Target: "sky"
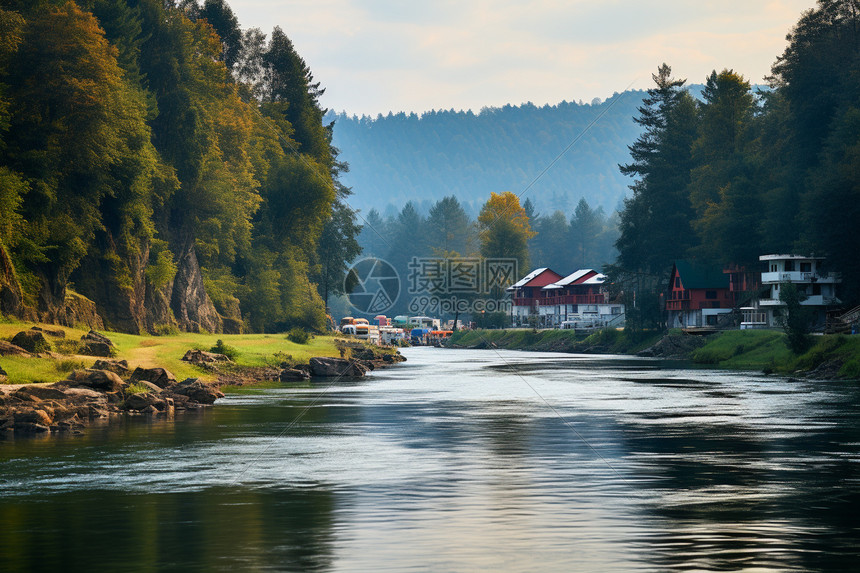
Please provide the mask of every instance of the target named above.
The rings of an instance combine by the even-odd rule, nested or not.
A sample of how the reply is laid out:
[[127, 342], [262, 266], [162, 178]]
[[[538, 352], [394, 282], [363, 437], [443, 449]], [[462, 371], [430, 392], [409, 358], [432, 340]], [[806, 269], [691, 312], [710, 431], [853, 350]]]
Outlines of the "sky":
[[405, 111], [419, 113], [433, 109], [479, 110], [483, 107], [530, 102], [539, 105], [607, 97], [627, 89], [646, 89], [652, 85], [651, 75], [663, 61], [671, 66], [676, 77], [701, 84], [712, 70], [733, 69], [755, 84], [761, 82], [785, 47], [785, 37], [804, 10], [814, 7], [814, 0], [432, 0], [227, 0], [243, 28], [257, 27], [268, 34], [275, 25], [281, 26], [326, 92], [320, 101], [326, 108], [358, 115]]

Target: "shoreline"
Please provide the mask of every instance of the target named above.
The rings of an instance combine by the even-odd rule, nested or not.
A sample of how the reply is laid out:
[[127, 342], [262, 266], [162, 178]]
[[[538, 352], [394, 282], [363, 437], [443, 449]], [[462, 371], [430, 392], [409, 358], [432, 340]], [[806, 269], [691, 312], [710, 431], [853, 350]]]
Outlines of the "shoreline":
[[823, 380], [860, 381], [860, 336], [840, 335], [810, 336], [810, 349], [802, 355], [793, 355], [785, 343], [785, 336], [782, 332], [759, 330], [730, 330], [708, 335], [690, 335], [680, 331], [635, 333], [608, 329], [585, 335], [562, 330], [507, 329], [494, 330], [459, 331], [451, 337], [449, 348], [500, 348], [514, 350], [587, 354], [619, 354], [690, 361], [693, 365], [732, 370], [758, 371], [763, 373]]
[[77, 338], [82, 330], [24, 323], [1, 323], [0, 331], [0, 435], [78, 435], [90, 426], [114, 422], [132, 416], [172, 419], [177, 413], [209, 407], [223, 395], [222, 388], [268, 383], [302, 382], [321, 377], [361, 377], [376, 368], [388, 367], [406, 360], [396, 349], [375, 348], [360, 342], [331, 336], [310, 337], [301, 343], [292, 341], [284, 334], [240, 335], [209, 335], [182, 333], [165, 337], [127, 335], [89, 331]]

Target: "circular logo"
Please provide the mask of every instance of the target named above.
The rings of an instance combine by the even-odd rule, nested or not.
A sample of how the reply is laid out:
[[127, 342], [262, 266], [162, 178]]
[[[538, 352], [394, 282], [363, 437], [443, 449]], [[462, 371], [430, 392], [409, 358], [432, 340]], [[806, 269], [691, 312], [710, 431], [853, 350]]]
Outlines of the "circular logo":
[[344, 291], [347, 295], [351, 306], [360, 312], [367, 314], [378, 314], [386, 311], [394, 305], [399, 295], [400, 289], [400, 279], [398, 274], [391, 264], [384, 260], [370, 257], [360, 260], [353, 265], [347, 273], [344, 282]]

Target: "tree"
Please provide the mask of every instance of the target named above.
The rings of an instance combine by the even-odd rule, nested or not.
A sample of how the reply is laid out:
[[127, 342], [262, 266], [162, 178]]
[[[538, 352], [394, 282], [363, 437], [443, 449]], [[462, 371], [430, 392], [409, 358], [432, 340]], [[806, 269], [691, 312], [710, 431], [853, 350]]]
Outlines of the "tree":
[[481, 245], [480, 252], [486, 258], [503, 258], [516, 259], [520, 269], [528, 269], [529, 262], [528, 241], [536, 234], [532, 230], [525, 209], [520, 205], [518, 197], [509, 191], [501, 193], [492, 193], [489, 199], [482, 208], [478, 219], [479, 237]]
[[355, 217], [351, 209], [339, 200], [333, 204], [332, 215], [324, 225], [317, 249], [317, 257], [319, 269], [315, 276], [324, 304], [328, 307], [329, 298], [331, 294], [337, 295], [344, 294], [344, 278], [348, 269], [348, 264], [361, 254], [362, 250], [356, 238], [361, 231], [361, 226], [356, 224]]
[[686, 81], [672, 78], [670, 67], [664, 63], [652, 77], [657, 87], [649, 89], [635, 121], [644, 128], [643, 133], [630, 148], [632, 163], [619, 166], [622, 173], [637, 178], [630, 187], [634, 194], [625, 200], [619, 223], [620, 234], [616, 244], [619, 252], [618, 265], [630, 271], [642, 271], [667, 276], [675, 259], [684, 258], [697, 241], [690, 224], [693, 214], [687, 190], [692, 163], [691, 146], [696, 133], [697, 120], [695, 103], [690, 95], [682, 88]]
[[757, 262], [761, 247], [760, 224], [762, 207], [753, 169], [751, 147], [753, 139], [751, 132], [756, 106], [748, 81], [731, 70], [724, 70], [718, 74], [714, 70], [708, 78], [703, 94], [697, 138], [692, 145], [693, 160], [696, 164], [691, 173], [689, 186], [690, 200], [697, 216], [693, 224], [700, 238], [699, 252], [708, 260], [751, 265]]
[[779, 298], [785, 307], [779, 309], [777, 321], [786, 333], [786, 343], [794, 354], [802, 354], [810, 347], [809, 333], [812, 317], [811, 309], [802, 305], [807, 296], [798, 290], [794, 283], [781, 283], [780, 288]]
[[460, 253], [469, 253], [473, 251], [472, 242], [472, 222], [459, 202], [453, 195], [442, 199], [435, 204], [430, 209], [426, 225], [428, 242], [432, 249], [443, 252], [454, 251]]
[[224, 0], [206, 0], [198, 14], [200, 18], [205, 19], [217, 33], [221, 41], [223, 47], [221, 56], [228, 69], [232, 70], [239, 59], [242, 48], [242, 34], [238, 20], [232, 10]]

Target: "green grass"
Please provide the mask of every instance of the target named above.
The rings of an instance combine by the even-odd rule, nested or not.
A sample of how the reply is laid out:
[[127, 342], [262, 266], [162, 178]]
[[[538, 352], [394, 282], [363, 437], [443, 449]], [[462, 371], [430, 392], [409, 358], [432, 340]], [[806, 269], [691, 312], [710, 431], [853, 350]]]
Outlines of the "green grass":
[[745, 331], [726, 331], [710, 337], [706, 345], [693, 352], [691, 356], [694, 362], [727, 368], [748, 369], [758, 369], [770, 372], [789, 373], [797, 371], [811, 371], [827, 361], [837, 360], [843, 363], [838, 375], [847, 378], [860, 379], [860, 336], [833, 335], [817, 336], [812, 337], [813, 345], [807, 352], [801, 355], [794, 355], [787, 346], [785, 334], [779, 331], [755, 330]]
[[[219, 339], [236, 350], [235, 363], [240, 366], [275, 366], [287, 358], [294, 363], [306, 363], [312, 356], [340, 356], [333, 336], [314, 336], [305, 344], [298, 344], [287, 340], [286, 334], [247, 334], [239, 335], [183, 333], [162, 336], [136, 335], [104, 331], [116, 346], [117, 351], [115, 359], [126, 359], [131, 369], [139, 366], [144, 368], [163, 367], [173, 373], [178, 380], [193, 377], [208, 381], [214, 380], [216, 375], [180, 360], [186, 351], [193, 348], [207, 350], [215, 346]], [[0, 364], [8, 373], [8, 383], [55, 382], [65, 377], [66, 372], [58, 372], [58, 364], [65, 364], [64, 368], [71, 366], [71, 362], [37, 358], [0, 357]], [[4, 321], [0, 325], [0, 337], [8, 339], [20, 331], [31, 328], [32, 323]], [[52, 325], [40, 325], [66, 331], [66, 341], [79, 340], [88, 330], [60, 327]], [[78, 367], [90, 367], [98, 358], [71, 354], [67, 360], [76, 362]]]

